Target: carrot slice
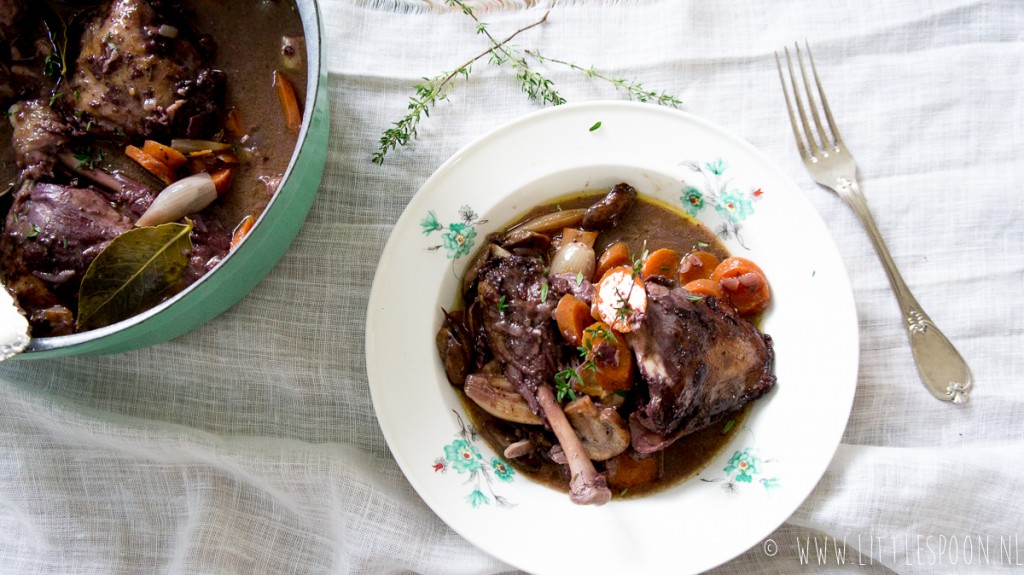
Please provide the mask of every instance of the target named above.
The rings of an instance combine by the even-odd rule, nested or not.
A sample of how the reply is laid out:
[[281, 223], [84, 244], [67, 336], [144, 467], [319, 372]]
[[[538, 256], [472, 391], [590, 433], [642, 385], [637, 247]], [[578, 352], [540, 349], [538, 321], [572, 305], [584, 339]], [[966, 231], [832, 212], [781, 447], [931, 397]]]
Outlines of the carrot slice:
[[607, 271], [615, 267], [622, 266], [627, 266], [631, 264], [630, 256], [628, 246], [623, 242], [619, 242], [607, 247], [598, 259], [595, 271], [594, 279], [599, 279], [603, 277]]
[[603, 322], [597, 322], [584, 329], [582, 345], [588, 361], [592, 367], [583, 367], [580, 372], [586, 386], [590, 379], [606, 391], [627, 390], [631, 387], [633, 370], [632, 355], [622, 336], [615, 336], [608, 324]]
[[644, 263], [641, 272], [644, 278], [649, 278], [654, 276], [658, 276], [666, 278], [673, 278], [679, 265], [680, 257], [676, 251], [668, 248], [663, 248], [650, 253]]
[[741, 315], [750, 315], [758, 313], [764, 310], [770, 302], [771, 298], [770, 288], [765, 274], [755, 263], [747, 259], [738, 257], [731, 257], [724, 260], [716, 267], [711, 279], [718, 282], [733, 305]]
[[125, 150], [126, 155], [136, 162], [166, 185], [169, 185], [177, 180], [170, 167], [160, 161], [136, 146], [128, 145]]
[[213, 180], [219, 197], [228, 191], [233, 181], [233, 170], [227, 168], [223, 168], [210, 173], [211, 177]]
[[146, 140], [141, 150], [165, 164], [173, 170], [175, 170], [185, 165], [187, 161], [186, 157], [180, 152], [169, 146], [164, 145], [152, 140]]
[[233, 232], [230, 244], [230, 249], [234, 250], [241, 242], [251, 230], [256, 220], [254, 216], [250, 214], [245, 217], [236, 227]]
[[592, 322], [590, 308], [585, 302], [571, 294], [566, 294], [560, 300], [555, 311], [555, 319], [560, 331], [566, 340], [574, 346], [582, 345], [584, 329]]
[[636, 330], [643, 320], [647, 305], [647, 294], [642, 279], [628, 266], [618, 266], [607, 271], [598, 284], [592, 306], [592, 316], [608, 324], [616, 331], [625, 333]]
[[244, 125], [241, 120], [240, 114], [236, 108], [230, 108], [225, 115], [225, 122], [224, 126], [227, 131], [237, 135], [245, 134]]
[[281, 105], [286, 127], [292, 132], [297, 134], [301, 125], [302, 117], [296, 93], [293, 85], [283, 73], [279, 71], [275, 71], [273, 84]]
[[713, 296], [724, 302], [728, 302], [729, 300], [719, 283], [708, 278], [700, 278], [692, 281], [684, 285], [684, 289], [692, 294], [700, 296]]
[[702, 251], [695, 251], [684, 256], [679, 264], [678, 273], [678, 280], [680, 284], [686, 284], [698, 279], [709, 279], [719, 263], [719, 258], [710, 252]]

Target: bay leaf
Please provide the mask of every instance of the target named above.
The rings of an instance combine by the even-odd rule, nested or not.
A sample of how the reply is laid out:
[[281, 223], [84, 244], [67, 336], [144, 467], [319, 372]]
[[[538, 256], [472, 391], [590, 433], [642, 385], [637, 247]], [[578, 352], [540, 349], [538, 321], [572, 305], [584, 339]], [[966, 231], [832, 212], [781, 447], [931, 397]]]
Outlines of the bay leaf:
[[174, 294], [179, 288], [179, 283], [187, 268], [192, 247], [190, 236], [193, 227], [190, 220], [186, 224], [172, 223], [133, 229], [118, 236], [100, 252], [90, 265], [83, 278], [79, 292], [77, 329], [84, 331], [109, 325], [141, 313]]

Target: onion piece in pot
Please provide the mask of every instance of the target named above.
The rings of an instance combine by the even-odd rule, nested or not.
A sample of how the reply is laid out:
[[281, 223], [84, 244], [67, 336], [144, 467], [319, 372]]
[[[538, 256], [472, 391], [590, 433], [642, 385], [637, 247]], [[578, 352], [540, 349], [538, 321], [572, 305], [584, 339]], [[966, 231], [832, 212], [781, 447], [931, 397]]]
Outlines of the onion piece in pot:
[[187, 154], [209, 150], [215, 152], [227, 150], [231, 149], [231, 144], [207, 140], [189, 139], [173, 139], [170, 146], [183, 154]]
[[550, 275], [556, 275], [562, 273], [569, 273], [589, 280], [593, 276], [596, 265], [596, 257], [593, 248], [583, 243], [577, 242], [569, 242], [561, 247], [552, 258], [550, 265]]
[[586, 209], [580, 208], [578, 209], [570, 209], [557, 211], [542, 215], [536, 217], [511, 227], [508, 231], [510, 233], [519, 231], [543, 233], [555, 231], [564, 228], [577, 226], [582, 220]]
[[212, 177], [207, 172], [201, 172], [172, 183], [162, 190], [136, 223], [137, 227], [158, 225], [176, 221], [187, 215], [200, 211], [212, 203], [218, 196], [217, 187]]

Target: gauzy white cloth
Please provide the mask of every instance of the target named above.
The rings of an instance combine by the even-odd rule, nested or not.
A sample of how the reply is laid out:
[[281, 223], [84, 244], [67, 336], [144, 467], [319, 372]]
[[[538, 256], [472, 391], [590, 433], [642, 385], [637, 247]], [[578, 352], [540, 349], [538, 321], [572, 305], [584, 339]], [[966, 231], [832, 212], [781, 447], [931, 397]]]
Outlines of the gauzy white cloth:
[[[1015, 0], [718, 2], [668, 1], [481, 5], [477, 12], [499, 39], [540, 18], [550, 6], [548, 21], [516, 38], [517, 45], [678, 95], [685, 110], [737, 132], [790, 174], [827, 223], [849, 271], [858, 309], [861, 349], [857, 395], [842, 443], [819, 486], [778, 530], [715, 573], [949, 573], [1008, 572], [1024, 568], [1024, 391], [1024, 191], [1024, 3]], [[325, 0], [322, 4], [329, 53], [331, 128], [327, 167], [317, 200], [301, 233], [281, 262], [248, 296], [221, 317], [169, 343], [120, 355], [2, 363], [0, 374], [0, 573], [491, 573], [515, 570], [472, 546], [434, 515], [412, 489], [393, 460], [375, 419], [363, 361], [365, 308], [379, 254], [402, 209], [428, 176], [457, 149], [507, 120], [542, 107], [524, 96], [511, 70], [480, 62], [420, 126], [418, 139], [388, 155], [383, 167], [370, 163], [381, 133], [404, 114], [414, 83], [459, 65], [488, 47], [468, 17], [437, 2]], [[807, 38], [846, 141], [859, 161], [862, 187], [897, 263], [923, 306], [969, 361], [977, 386], [968, 405], [955, 406], [932, 399], [919, 380], [887, 279], [857, 218], [836, 196], [812, 184], [796, 153], [772, 53]], [[607, 84], [554, 64], [542, 68], [569, 102], [627, 97]], [[686, 521], [743, 521], [739, 518], [689, 517]]]

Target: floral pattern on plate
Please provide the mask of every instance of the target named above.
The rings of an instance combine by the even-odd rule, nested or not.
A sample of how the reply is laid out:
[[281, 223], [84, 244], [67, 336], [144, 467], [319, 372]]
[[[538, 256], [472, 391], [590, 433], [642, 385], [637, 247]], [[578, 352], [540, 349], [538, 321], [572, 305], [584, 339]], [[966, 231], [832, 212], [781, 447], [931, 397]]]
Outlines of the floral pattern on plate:
[[490, 504], [492, 497], [498, 507], [508, 509], [517, 505], [495, 492], [495, 482], [512, 483], [516, 474], [515, 470], [499, 457], [493, 456], [488, 462], [476, 445], [480, 438], [474, 426], [466, 424], [458, 413], [453, 410], [460, 428], [454, 440], [443, 447], [444, 456], [436, 458], [433, 463], [434, 472], [444, 474], [453, 469], [460, 475], [469, 474], [465, 484], [473, 486], [468, 495], [463, 499], [474, 508]]
[[703, 187], [699, 188], [684, 180], [682, 192], [679, 199], [687, 213], [695, 218], [710, 206], [723, 221], [715, 229], [716, 234], [726, 240], [734, 237], [743, 247], [748, 249], [740, 235], [743, 220], [754, 213], [754, 204], [763, 198], [764, 193], [760, 187], [752, 187], [742, 188], [734, 182], [732, 175], [728, 174], [729, 166], [721, 157], [708, 162], [685, 161], [681, 164], [689, 170], [701, 176], [703, 180]]
[[459, 221], [450, 223], [446, 227], [440, 223], [434, 211], [430, 210], [426, 216], [420, 220], [420, 226], [424, 235], [428, 236], [439, 231], [442, 243], [426, 248], [432, 251], [444, 249], [448, 258], [454, 260], [470, 253], [475, 243], [477, 225], [484, 224], [486, 220], [479, 219], [475, 211], [467, 205], [463, 205], [459, 210]]
[[745, 447], [734, 452], [722, 469], [725, 475], [713, 478], [701, 478], [703, 482], [716, 483], [721, 482], [723, 488], [727, 493], [734, 494], [739, 493], [742, 484], [760, 484], [766, 492], [770, 493], [780, 485], [777, 477], [766, 475], [765, 470], [775, 461], [771, 459], [763, 459], [756, 448], [750, 447]]

